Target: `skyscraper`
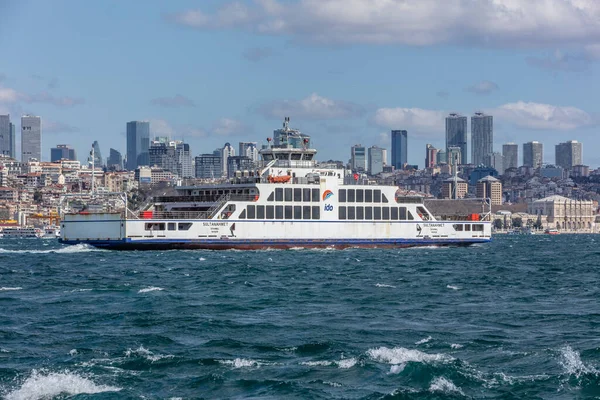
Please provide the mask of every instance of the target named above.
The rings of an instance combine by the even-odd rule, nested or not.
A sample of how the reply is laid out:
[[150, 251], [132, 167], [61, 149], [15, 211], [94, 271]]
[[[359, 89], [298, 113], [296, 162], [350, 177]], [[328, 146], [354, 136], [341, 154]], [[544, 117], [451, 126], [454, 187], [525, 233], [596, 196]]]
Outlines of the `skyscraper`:
[[536, 169], [541, 167], [543, 163], [543, 144], [536, 141], [525, 143], [523, 145], [523, 165], [536, 168]]
[[359, 144], [352, 146], [351, 151], [351, 167], [353, 171], [358, 172], [363, 172], [367, 171], [367, 153], [365, 147]]
[[25, 115], [21, 117], [21, 151], [22, 153], [21, 162], [27, 162], [32, 159], [35, 159], [41, 162], [41, 147], [42, 135], [41, 118], [38, 116]]
[[239, 142], [239, 155], [242, 156], [246, 156], [252, 159], [252, 160], [255, 164], [259, 159], [258, 155], [259, 155], [258, 151], [257, 144], [256, 142]]
[[166, 142], [158, 140], [153, 140], [149, 149], [149, 166], [157, 166], [174, 174], [181, 178], [189, 178], [194, 176], [194, 172], [192, 168], [192, 163], [189, 145], [180, 141], [170, 141]]
[[149, 122], [135, 121], [127, 122], [126, 128], [127, 136], [127, 154], [126, 169], [132, 171], [141, 166], [149, 166], [149, 160], [150, 130]]
[[377, 175], [383, 171], [384, 159], [384, 149], [376, 146], [368, 147], [368, 171], [369, 175]]
[[471, 159], [471, 163], [477, 166], [485, 163], [486, 157], [493, 152], [493, 117], [490, 115], [486, 115], [480, 112], [476, 112], [471, 118], [471, 142], [472, 148]]
[[92, 146], [94, 150], [94, 166], [97, 167], [103, 167], [104, 163], [103, 160], [98, 141], [94, 141]]
[[582, 143], [572, 140], [567, 142], [559, 144], [555, 146], [555, 163], [556, 165], [568, 170], [572, 169], [573, 166], [583, 164], [582, 157]]
[[503, 174], [505, 169], [504, 166], [504, 158], [502, 154], [498, 152], [494, 152], [487, 155], [486, 156], [483, 164], [488, 167], [495, 169], [498, 173], [502, 175]]
[[426, 149], [425, 168], [433, 168], [437, 163], [437, 158], [438, 150], [430, 144], [426, 144]]
[[123, 166], [123, 160], [122, 156], [120, 152], [112, 148], [110, 148], [109, 156], [107, 162], [107, 168], [110, 170], [114, 170], [118, 171], [122, 170]]
[[203, 154], [199, 156], [195, 157], [195, 174], [196, 178], [203, 179], [217, 179], [222, 177], [222, 173], [223, 169], [221, 163], [221, 156], [213, 153], [214, 154]]
[[461, 158], [458, 160], [459, 164], [467, 164], [467, 117], [452, 112], [446, 119], [446, 152], [451, 147], [459, 147], [460, 149]]
[[392, 130], [391, 132], [392, 150], [392, 166], [396, 169], [402, 169], [408, 161], [407, 152], [407, 130]]
[[518, 145], [514, 143], [507, 143], [503, 145], [503, 153], [502, 151], [503, 159], [503, 167], [504, 171], [498, 171], [503, 174], [507, 169], [512, 168], [518, 168]]
[[17, 155], [16, 154], [16, 134], [15, 125], [12, 123], [10, 123], [10, 157], [14, 159], [16, 159]]
[[235, 156], [235, 150], [228, 141], [221, 150], [220, 152], [221, 164], [222, 168], [223, 176], [229, 176], [228, 173], [229, 162], [228, 161], [229, 157], [231, 157]]
[[14, 137], [14, 125], [10, 121], [10, 115], [0, 115], [0, 154], [5, 156], [14, 157], [14, 153], [12, 150], [12, 146], [14, 142], [13, 135]]
[[68, 145], [64, 144], [60, 144], [55, 147], [51, 149], [50, 162], [57, 162], [61, 160], [67, 160], [76, 161], [76, 154], [75, 150]]

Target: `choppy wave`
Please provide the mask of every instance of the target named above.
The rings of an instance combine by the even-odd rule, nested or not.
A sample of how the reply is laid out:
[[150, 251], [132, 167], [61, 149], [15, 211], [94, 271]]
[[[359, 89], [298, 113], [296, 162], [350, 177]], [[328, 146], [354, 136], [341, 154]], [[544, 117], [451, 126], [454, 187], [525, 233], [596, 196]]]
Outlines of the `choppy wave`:
[[0, 287], [0, 291], [16, 291], [24, 289], [21, 287]]
[[92, 380], [88, 378], [67, 370], [60, 372], [53, 372], [33, 370], [30, 376], [23, 382], [19, 388], [9, 393], [5, 396], [6, 400], [40, 400], [51, 399], [61, 395], [73, 396], [81, 394], [94, 394], [106, 392], [117, 392], [123, 389], [117, 387], [97, 384]]
[[392, 285], [386, 284], [384, 284], [376, 283], [375, 287], [390, 288], [395, 288], [397, 287]]
[[444, 354], [429, 354], [418, 350], [408, 349], [400, 347], [396, 348], [379, 347], [379, 348], [370, 349], [367, 351], [367, 355], [377, 362], [382, 362], [394, 365], [403, 364], [410, 362], [430, 363], [435, 362], [444, 362], [453, 360], [453, 358]]
[[339, 360], [333, 360], [331, 361], [327, 360], [305, 361], [300, 363], [300, 365], [309, 366], [321, 366], [325, 367], [332, 366], [336, 366], [341, 369], [348, 369], [354, 367], [359, 361], [355, 358], [343, 358]]
[[431, 336], [427, 336], [429, 337], [420, 340], [416, 342], [415, 341], [415, 345], [419, 345], [427, 343], [432, 340], [432, 338]]
[[61, 254], [82, 253], [102, 251], [107, 251], [105, 250], [99, 249], [89, 245], [83, 244], [75, 244], [77, 245], [72, 245], [54, 249], [43, 250], [25, 249], [18, 249], [20, 250], [0, 248], [0, 254], [4, 253], [11, 254], [47, 254], [54, 253]]
[[571, 375], [579, 379], [581, 376], [589, 374], [598, 375], [599, 371], [595, 368], [591, 366], [586, 365], [581, 359], [580, 354], [568, 345], [560, 349], [560, 354], [561, 358], [560, 363], [563, 367], [566, 374]]
[[163, 291], [164, 289], [160, 287], [148, 287], [138, 290], [138, 293], [144, 293], [156, 291]]
[[250, 368], [254, 367], [256, 368], [261, 367], [259, 366], [263, 364], [251, 359], [239, 358], [237, 358], [233, 360], [219, 360], [219, 364], [220, 363], [224, 365], [232, 366], [234, 368]]
[[459, 388], [451, 381], [443, 377], [437, 377], [432, 380], [429, 389], [430, 392], [438, 392], [450, 394], [454, 393], [464, 395], [463, 391]]
[[128, 349], [125, 353], [125, 357], [131, 357], [135, 355], [142, 357], [151, 362], [155, 362], [164, 359], [170, 359], [175, 357], [173, 355], [169, 355], [156, 354], [142, 346], [138, 347], [140, 348], [134, 350]]

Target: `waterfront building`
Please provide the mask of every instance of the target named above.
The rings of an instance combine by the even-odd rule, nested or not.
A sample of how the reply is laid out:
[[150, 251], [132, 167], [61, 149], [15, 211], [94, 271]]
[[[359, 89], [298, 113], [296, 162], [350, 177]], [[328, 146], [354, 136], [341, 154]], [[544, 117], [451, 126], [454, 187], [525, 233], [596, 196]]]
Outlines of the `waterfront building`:
[[478, 180], [476, 186], [476, 194], [477, 198], [490, 198], [491, 202], [491, 205], [502, 205], [502, 185], [501, 181], [490, 175], [489, 175]]
[[235, 150], [231, 145], [231, 144], [227, 142], [221, 150], [220, 148], [220, 156], [222, 164], [222, 169], [223, 167], [222, 174], [224, 176], [229, 176], [228, 165], [229, 165], [228, 161], [229, 157], [231, 157], [235, 156]]
[[425, 168], [432, 168], [439, 163], [437, 161], [438, 150], [430, 144], [426, 144], [426, 149]]
[[471, 118], [471, 163], [477, 166], [481, 164], [488, 166], [491, 166], [485, 162], [490, 158], [486, 158], [493, 152], [493, 117], [477, 111]]
[[109, 156], [107, 162], [107, 168], [113, 170], [119, 171], [123, 169], [123, 160], [122, 156], [120, 152], [112, 148], [110, 148]]
[[175, 181], [176, 177], [172, 172], [159, 167], [140, 166], [140, 167], [135, 169], [134, 179], [140, 184], [155, 184], [163, 182], [171, 182]]
[[541, 167], [543, 163], [543, 144], [537, 141], [531, 141], [523, 144], [523, 165], [528, 167], [532, 167], [536, 169]]
[[495, 169], [499, 174], [503, 174], [504, 172], [504, 158], [502, 154], [498, 152], [493, 152], [489, 154], [483, 159], [485, 160], [483, 164], [488, 167]]
[[571, 140], [564, 143], [560, 143], [555, 146], [555, 161], [556, 165], [568, 170], [572, 169], [576, 165], [582, 165], [582, 143], [575, 140]]
[[351, 151], [351, 167], [352, 171], [357, 172], [367, 172], [367, 155], [366, 148], [359, 144], [356, 145], [352, 146]]
[[199, 156], [195, 157], [195, 177], [201, 179], [220, 179], [223, 175], [223, 169], [221, 163], [222, 161], [220, 155], [216, 155], [214, 154], [203, 154]]
[[15, 145], [15, 128], [14, 124], [10, 122], [10, 115], [8, 114], [6, 115], [0, 115], [0, 154], [6, 156], [13, 158], [16, 156]]
[[407, 140], [408, 135], [406, 130], [392, 130], [391, 133], [392, 158], [391, 162], [393, 167], [397, 170], [403, 169], [404, 165], [408, 163], [407, 150], [408, 145]]
[[561, 230], [580, 231], [593, 231], [595, 226], [595, 208], [592, 200], [574, 200], [558, 195], [555, 195], [533, 201], [528, 206], [528, 210], [529, 214], [546, 216], [549, 225], [548, 228], [553, 228]]
[[368, 148], [368, 172], [370, 176], [376, 175], [383, 172], [384, 160], [384, 149], [376, 146], [373, 146]]
[[60, 144], [55, 147], [51, 149], [50, 160], [52, 163], [57, 162], [61, 160], [71, 160], [73, 161], [77, 159], [75, 150], [68, 145], [64, 144]]
[[239, 142], [239, 151], [238, 155], [242, 156], [246, 156], [252, 159], [253, 162], [255, 163], [259, 161], [259, 154], [256, 142]]
[[460, 148], [460, 153], [461, 157], [458, 161], [458, 164], [467, 164], [467, 117], [452, 112], [446, 119], [446, 150], [452, 147], [456, 147]]
[[231, 156], [227, 158], [227, 169], [228, 173], [227, 177], [230, 178], [234, 177], [239, 170], [243, 175], [247, 170], [247, 172], [254, 171], [255, 167], [255, 164], [250, 157], [244, 156]]
[[37, 116], [25, 115], [21, 119], [21, 152], [22, 154], [21, 161], [26, 162], [33, 159], [41, 161], [41, 152], [42, 132], [41, 117]]
[[503, 170], [498, 172], [504, 173], [504, 171], [510, 168], [518, 168], [518, 145], [514, 143], [507, 143], [503, 145], [503, 149], [502, 153], [503, 157]]
[[126, 169], [132, 171], [141, 166], [149, 166], [150, 128], [149, 122], [143, 121], [132, 121], [127, 123], [126, 127], [127, 141], [127, 152]]
[[192, 162], [190, 154], [189, 144], [184, 143], [181, 141], [171, 141], [167, 142], [159, 141], [152, 141], [149, 151], [149, 160], [150, 165], [159, 167], [181, 178], [188, 178], [193, 177]]
[[456, 177], [452, 177], [447, 179], [443, 181], [442, 186], [442, 198], [447, 199], [455, 199], [464, 198], [468, 191], [468, 185], [466, 181], [460, 178]]
[[[289, 127], [290, 118], [285, 116], [282, 129], [274, 130], [274, 146], [278, 148], [298, 148], [296, 149], [311, 148], [311, 140], [310, 136], [302, 133], [298, 130]], [[226, 168], [227, 163], [224, 163]]]

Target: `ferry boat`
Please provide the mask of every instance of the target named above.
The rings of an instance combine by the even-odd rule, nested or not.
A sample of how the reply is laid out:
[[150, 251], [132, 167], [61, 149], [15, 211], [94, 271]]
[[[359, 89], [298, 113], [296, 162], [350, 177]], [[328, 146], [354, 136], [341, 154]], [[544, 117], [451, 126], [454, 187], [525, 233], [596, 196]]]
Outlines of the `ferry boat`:
[[43, 232], [38, 228], [33, 227], [29, 226], [13, 226], [9, 227], [2, 228], [2, 238], [39, 238], [43, 236]]
[[[477, 203], [479, 214], [464, 214], [463, 218], [438, 219], [426, 206], [423, 197], [408, 194], [396, 186], [374, 185], [343, 168], [320, 165], [315, 162], [316, 149], [308, 148], [306, 138], [301, 145], [297, 144], [297, 131], [288, 128], [287, 119], [276, 143], [261, 151], [263, 166], [259, 171], [238, 171], [225, 183], [177, 187], [177, 195], [155, 197], [151, 208], [137, 213], [128, 210], [126, 195], [117, 195], [125, 205], [119, 211], [115, 202], [102, 201], [95, 208], [89, 207], [84, 210], [69, 207], [69, 198], [61, 198], [61, 242], [69, 244], [83, 243], [102, 248], [128, 250], [206, 249], [259, 249], [375, 247], [399, 247], [445, 245], [466, 245], [489, 242], [491, 238], [490, 210], [482, 209], [490, 203], [482, 200]], [[98, 196], [90, 195], [89, 201], [98, 200]]]

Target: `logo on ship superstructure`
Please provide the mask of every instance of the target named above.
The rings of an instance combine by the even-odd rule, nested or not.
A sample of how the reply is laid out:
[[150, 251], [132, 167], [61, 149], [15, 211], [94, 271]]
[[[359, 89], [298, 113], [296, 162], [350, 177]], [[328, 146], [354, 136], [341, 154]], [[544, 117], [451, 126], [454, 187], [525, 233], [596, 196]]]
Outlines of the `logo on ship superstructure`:
[[328, 199], [332, 196], [333, 196], [333, 192], [330, 190], [325, 190], [322, 197], [324, 201]]

